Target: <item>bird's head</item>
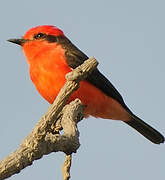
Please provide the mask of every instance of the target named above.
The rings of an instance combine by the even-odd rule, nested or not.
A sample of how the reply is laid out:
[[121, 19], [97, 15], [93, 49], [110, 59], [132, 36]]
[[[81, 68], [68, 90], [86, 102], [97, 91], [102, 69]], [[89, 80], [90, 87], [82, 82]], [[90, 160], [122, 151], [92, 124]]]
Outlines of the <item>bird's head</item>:
[[24, 53], [28, 60], [32, 59], [41, 52], [45, 52], [52, 48], [52, 46], [57, 46], [59, 39], [64, 38], [65, 38], [63, 31], [54, 26], [48, 25], [44, 25], [40, 26], [34, 27], [28, 30], [22, 38], [18, 39], [9, 39], [8, 41], [19, 45], [22, 46]]

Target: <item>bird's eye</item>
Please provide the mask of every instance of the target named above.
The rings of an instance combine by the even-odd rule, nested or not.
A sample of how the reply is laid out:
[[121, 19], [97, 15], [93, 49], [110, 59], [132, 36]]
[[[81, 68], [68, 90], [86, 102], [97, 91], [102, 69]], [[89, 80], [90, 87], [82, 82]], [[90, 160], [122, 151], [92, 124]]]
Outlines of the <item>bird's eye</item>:
[[46, 35], [42, 33], [37, 33], [39, 34], [34, 35], [34, 39], [41, 39], [45, 37]]

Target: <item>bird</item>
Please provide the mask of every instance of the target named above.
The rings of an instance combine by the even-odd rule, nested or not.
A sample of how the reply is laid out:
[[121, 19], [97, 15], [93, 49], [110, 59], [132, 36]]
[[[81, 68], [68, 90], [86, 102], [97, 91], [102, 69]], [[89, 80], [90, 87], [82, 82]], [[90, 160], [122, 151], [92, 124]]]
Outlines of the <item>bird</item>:
[[[22, 38], [16, 38], [7, 40], [21, 46], [24, 54], [26, 58], [29, 65], [29, 69], [30, 77], [36, 88], [43, 98], [51, 104], [53, 103], [60, 90], [66, 82], [65, 75], [80, 65], [86, 60], [88, 59], [88, 56], [84, 53], [71, 42], [65, 35], [63, 31], [55, 26], [51, 25], [41, 25], [29, 29]], [[163, 135], [155, 129], [134, 114], [128, 107], [124, 101], [121, 95], [111, 82], [96, 68], [87, 78], [80, 82], [80, 87], [69, 97], [68, 103], [77, 98], [79, 98], [85, 106], [84, 113], [85, 117], [92, 116], [98, 118], [117, 120], [119, 120], [130, 126], [136, 130], [142, 135], [153, 143], [158, 144], [163, 143], [165, 139]]]

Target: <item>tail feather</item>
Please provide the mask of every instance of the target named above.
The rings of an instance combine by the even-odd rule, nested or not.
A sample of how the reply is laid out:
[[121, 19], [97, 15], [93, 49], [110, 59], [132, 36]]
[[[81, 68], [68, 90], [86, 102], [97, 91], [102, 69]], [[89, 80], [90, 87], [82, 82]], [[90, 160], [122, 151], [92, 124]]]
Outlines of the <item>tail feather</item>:
[[132, 119], [130, 121], [124, 122], [127, 124], [138, 131], [141, 134], [149, 140], [154, 143], [157, 144], [163, 143], [165, 140], [164, 136], [156, 130], [142, 120], [136, 116], [134, 115], [132, 115]]

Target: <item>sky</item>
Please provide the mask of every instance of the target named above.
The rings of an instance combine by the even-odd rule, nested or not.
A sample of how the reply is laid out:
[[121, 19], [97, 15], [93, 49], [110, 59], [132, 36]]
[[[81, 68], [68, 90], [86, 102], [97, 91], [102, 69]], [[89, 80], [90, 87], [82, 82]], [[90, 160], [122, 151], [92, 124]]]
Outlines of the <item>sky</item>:
[[[103, 74], [112, 82], [122, 95], [126, 103], [134, 113], [165, 135], [165, 120], [164, 115], [165, 89], [165, 85], [164, 81], [165, 77], [165, 50], [165, 25], [164, 21], [165, 15], [165, 1], [161, 0], [153, 1], [155, 0], [104, 0], [100, 1], [88, 0], [79, 1], [75, 0], [65, 1], [64, 0], [58, 1], [54, 0], [40, 1], [29, 0], [25, 1], [13, 0], [15, 1], [1, 0], [0, 5], [0, 19], [1, 25], [0, 32], [0, 100], [0, 110], [1, 114], [0, 137], [1, 146], [0, 151], [0, 159], [2, 159], [16, 149], [22, 141], [30, 132], [40, 118], [47, 110], [49, 105], [37, 92], [29, 77], [28, 66], [20, 47], [5, 41], [10, 38], [19, 38], [30, 28], [39, 25], [51, 24], [61, 28], [69, 39], [77, 46], [89, 56], [93, 56], [100, 62], [98, 67]], [[77, 153], [73, 155], [73, 160], [71, 170], [71, 180], [97, 179], [136, 180], [142, 179], [159, 180], [164, 180], [165, 176], [165, 145], [154, 145], [125, 124], [119, 121], [105, 120], [91, 117], [79, 123], [80, 139], [81, 145]], [[45, 180], [62, 179], [61, 169], [64, 158], [64, 153], [52, 153], [34, 162], [32, 166], [26, 168], [16, 175], [10, 177], [10, 180], [23, 180], [36, 179]]]

